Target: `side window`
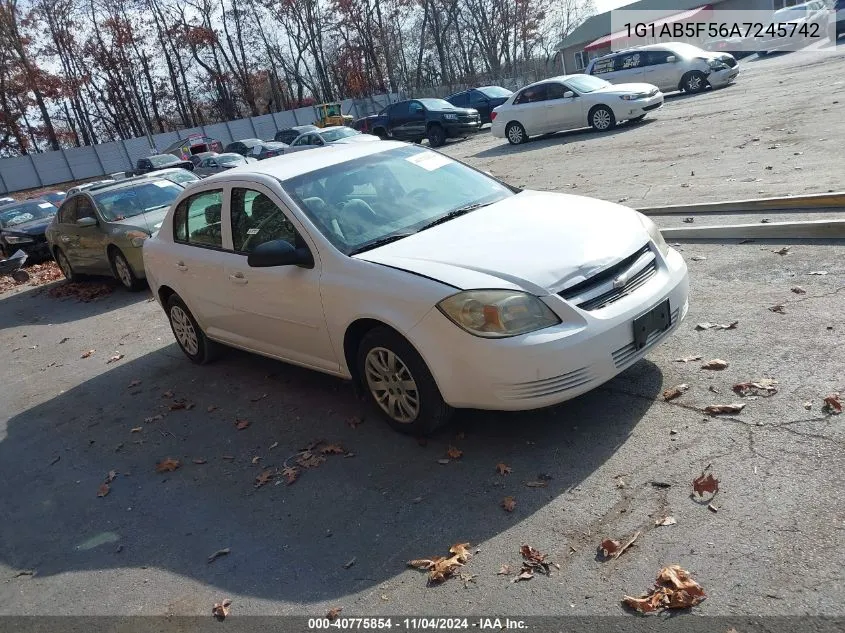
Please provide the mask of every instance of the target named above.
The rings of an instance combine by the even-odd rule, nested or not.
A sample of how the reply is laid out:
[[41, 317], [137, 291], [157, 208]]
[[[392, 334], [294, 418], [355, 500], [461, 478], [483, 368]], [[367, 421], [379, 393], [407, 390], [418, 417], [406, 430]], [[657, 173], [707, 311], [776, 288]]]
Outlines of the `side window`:
[[644, 54], [645, 58], [643, 64], [646, 66], [663, 64], [668, 63], [668, 58], [673, 54], [668, 51], [652, 50], [654, 51], [649, 51]]
[[222, 190], [201, 192], [180, 203], [174, 214], [174, 237], [176, 241], [195, 245], [222, 248], [221, 212], [222, 206]]
[[546, 99], [546, 84], [541, 84], [536, 86], [532, 86], [524, 89], [518, 96], [514, 102], [516, 104], [524, 104], [542, 101]]
[[463, 92], [453, 96], [449, 99], [450, 103], [451, 103], [457, 107], [467, 107], [469, 101], [467, 92]]
[[563, 84], [557, 83], [550, 83], [546, 85], [546, 100], [562, 99], [567, 89]]
[[421, 103], [414, 101], [409, 103], [409, 111], [412, 115], [416, 115], [425, 111]]
[[409, 102], [401, 102], [396, 104], [395, 104], [390, 108], [389, 115], [390, 116], [394, 117], [407, 115], [409, 112]]
[[285, 240], [295, 247], [303, 245], [293, 225], [278, 206], [265, 194], [250, 189], [234, 188], [232, 191], [231, 214], [233, 245], [236, 252], [248, 253], [260, 244], [275, 240]]
[[482, 93], [478, 91], [471, 91], [470, 96], [469, 103], [471, 108], [472, 107], [483, 104], [489, 102], [488, 98]]
[[590, 74], [594, 75], [598, 75], [606, 73], [613, 72], [618, 69], [617, 60], [617, 56], [610, 56], [606, 58], [599, 59], [595, 61]]
[[80, 195], [77, 200], [76, 212], [74, 221], [77, 221], [82, 218], [87, 217], [96, 219], [96, 215], [94, 207], [89, 198], [85, 195]]
[[631, 53], [620, 56], [617, 62], [617, 70], [621, 70], [637, 68], [643, 65], [643, 54], [639, 52]]
[[73, 197], [64, 203], [60, 208], [58, 214], [58, 222], [64, 224], [73, 224], [76, 220], [76, 206], [78, 199], [77, 197]]

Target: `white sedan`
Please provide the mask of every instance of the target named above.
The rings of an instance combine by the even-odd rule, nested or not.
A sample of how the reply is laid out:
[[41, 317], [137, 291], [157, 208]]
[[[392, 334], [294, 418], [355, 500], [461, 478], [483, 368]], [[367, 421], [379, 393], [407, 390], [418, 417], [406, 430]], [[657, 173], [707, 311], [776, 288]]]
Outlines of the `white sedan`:
[[382, 140], [376, 135], [365, 134], [348, 126], [331, 126], [303, 133], [298, 137], [284, 150], [285, 154], [293, 152], [327, 146], [370, 142]]
[[679, 325], [688, 308], [688, 274], [683, 258], [666, 244], [654, 222], [627, 207], [583, 197], [516, 189], [435, 151], [391, 140], [286, 156], [237, 168], [194, 184], [173, 203], [157, 235], [145, 241], [143, 251], [147, 279], [184, 353], [198, 364], [210, 360], [218, 342], [355, 381], [394, 428], [412, 434], [429, 433], [445, 422], [453, 408], [525, 410], [556, 404], [595, 388], [633, 364]]
[[507, 138], [511, 144], [521, 144], [531, 136], [591, 126], [598, 131], [610, 130], [619, 122], [624, 120], [639, 121], [648, 113], [663, 106], [664, 96], [656, 86], [644, 83], [634, 83], [614, 85], [600, 78], [582, 74], [575, 74], [549, 79], [526, 86], [493, 110], [491, 132], [494, 137]]

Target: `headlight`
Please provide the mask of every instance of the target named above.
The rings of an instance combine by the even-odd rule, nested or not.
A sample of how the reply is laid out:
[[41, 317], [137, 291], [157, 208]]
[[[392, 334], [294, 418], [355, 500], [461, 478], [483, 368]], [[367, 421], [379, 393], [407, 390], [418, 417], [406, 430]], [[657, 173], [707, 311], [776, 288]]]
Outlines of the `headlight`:
[[728, 68], [727, 64], [720, 60], [716, 59], [710, 59], [708, 62], [709, 67], [714, 70], [719, 70], [724, 68]]
[[649, 96], [645, 93], [639, 93], [635, 94], [631, 94], [621, 95], [620, 98], [627, 101], [643, 99]]
[[648, 217], [640, 213], [638, 213], [641, 222], [652, 240], [664, 257], [668, 255], [669, 247], [656, 224]]
[[3, 238], [10, 244], [19, 244], [30, 243], [34, 242], [34, 238], [23, 236], [19, 236], [7, 235]]
[[135, 230], [126, 232], [126, 237], [129, 238], [131, 244], [135, 247], [142, 247], [144, 242], [149, 236], [146, 232]]
[[456, 120], [458, 119], [458, 115], [454, 113], [445, 113], [444, 115], [443, 113], [443, 118], [447, 120]]
[[437, 306], [447, 317], [464, 330], [478, 336], [486, 338], [501, 338], [519, 335], [559, 324], [560, 320], [554, 312], [535, 296], [520, 291], [498, 290], [473, 290], [458, 293], [441, 301]]

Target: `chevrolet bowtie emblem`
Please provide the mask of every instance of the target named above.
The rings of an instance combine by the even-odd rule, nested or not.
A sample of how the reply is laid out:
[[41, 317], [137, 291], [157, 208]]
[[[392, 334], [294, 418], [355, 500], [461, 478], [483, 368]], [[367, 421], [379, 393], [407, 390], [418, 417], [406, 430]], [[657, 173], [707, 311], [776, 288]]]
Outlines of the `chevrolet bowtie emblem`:
[[618, 289], [622, 288], [627, 284], [628, 280], [628, 274], [623, 274], [615, 278], [614, 277], [612, 284], [614, 289]]

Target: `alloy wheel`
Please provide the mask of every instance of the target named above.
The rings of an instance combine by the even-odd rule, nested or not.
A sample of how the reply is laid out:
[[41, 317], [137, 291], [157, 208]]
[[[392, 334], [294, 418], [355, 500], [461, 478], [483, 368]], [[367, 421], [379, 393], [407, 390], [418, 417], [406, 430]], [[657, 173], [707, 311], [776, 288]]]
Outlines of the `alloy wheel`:
[[68, 261], [65, 255], [60, 251], [57, 254], [58, 264], [60, 268], [66, 279], [70, 280], [73, 274]]
[[508, 131], [508, 140], [514, 144], [518, 144], [522, 142], [523, 136], [523, 132], [520, 126], [516, 125], [512, 125]]
[[392, 351], [383, 347], [374, 347], [368, 353], [365, 360], [365, 370], [367, 385], [374, 399], [382, 409], [394, 420], [400, 423], [407, 424], [412, 422], [417, 418], [420, 408], [420, 394], [416, 383], [406, 364]]
[[129, 266], [124, 257], [120, 255], [116, 255], [114, 258], [114, 265], [119, 279], [127, 288], [131, 288], [133, 284], [132, 274], [129, 268]]
[[599, 109], [594, 112], [593, 117], [593, 122], [595, 127], [600, 130], [606, 130], [610, 126], [611, 120], [609, 111], [603, 109]]
[[702, 78], [698, 75], [692, 75], [688, 78], [686, 88], [691, 92], [697, 91], [701, 88], [702, 82]]
[[194, 356], [198, 354], [199, 350], [199, 346], [197, 334], [191, 321], [186, 312], [180, 306], [176, 305], [171, 307], [170, 313], [170, 317], [173, 329], [178, 342], [189, 355]]

